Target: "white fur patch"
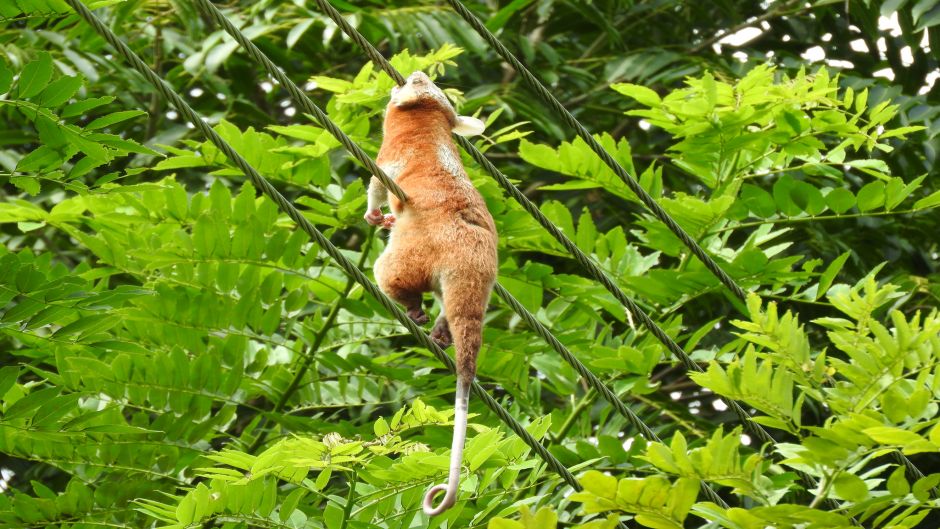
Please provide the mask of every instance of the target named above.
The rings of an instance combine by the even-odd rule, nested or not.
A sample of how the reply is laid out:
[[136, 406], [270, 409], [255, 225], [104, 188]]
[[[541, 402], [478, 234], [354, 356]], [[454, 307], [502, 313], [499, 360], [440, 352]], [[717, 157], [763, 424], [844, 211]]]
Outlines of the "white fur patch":
[[[370, 184], [367, 191], [367, 207], [369, 211], [379, 209], [388, 202], [388, 191], [377, 177], [373, 176], [370, 180]], [[403, 162], [399, 161], [380, 163], [379, 167], [390, 179], [395, 180], [402, 170], [404, 166]]]
[[381, 170], [390, 178], [394, 180], [399, 176], [404, 166], [403, 162], [399, 160], [394, 161], [382, 163], [378, 165]]
[[418, 94], [413, 86], [409, 83], [399, 87], [393, 87], [391, 94], [391, 103], [397, 106], [404, 105], [416, 100], [418, 98]]
[[438, 160], [441, 166], [445, 171], [453, 176], [458, 178], [463, 176], [464, 172], [462, 164], [459, 158], [452, 147], [446, 143], [440, 143], [438, 146]]

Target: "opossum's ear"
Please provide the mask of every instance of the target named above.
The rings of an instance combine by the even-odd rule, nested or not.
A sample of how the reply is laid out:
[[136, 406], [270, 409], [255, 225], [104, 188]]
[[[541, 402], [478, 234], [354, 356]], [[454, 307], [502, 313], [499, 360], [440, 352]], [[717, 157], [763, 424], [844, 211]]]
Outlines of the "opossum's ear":
[[467, 116], [458, 116], [457, 119], [456, 124], [453, 128], [453, 132], [461, 136], [468, 137], [482, 134], [485, 129], [485, 125], [484, 122], [476, 118]]

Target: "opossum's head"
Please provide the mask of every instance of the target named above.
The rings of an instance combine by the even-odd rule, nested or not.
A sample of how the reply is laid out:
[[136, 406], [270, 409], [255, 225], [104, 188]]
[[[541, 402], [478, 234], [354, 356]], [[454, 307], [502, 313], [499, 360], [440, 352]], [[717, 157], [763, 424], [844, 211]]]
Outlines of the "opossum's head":
[[407, 78], [404, 85], [394, 87], [391, 92], [391, 98], [388, 109], [390, 115], [394, 111], [408, 113], [413, 111], [440, 112], [447, 121], [454, 133], [464, 136], [471, 136], [481, 134], [485, 127], [484, 123], [478, 119], [466, 116], [459, 116], [442, 90], [436, 86], [426, 74], [420, 71], [416, 71]]

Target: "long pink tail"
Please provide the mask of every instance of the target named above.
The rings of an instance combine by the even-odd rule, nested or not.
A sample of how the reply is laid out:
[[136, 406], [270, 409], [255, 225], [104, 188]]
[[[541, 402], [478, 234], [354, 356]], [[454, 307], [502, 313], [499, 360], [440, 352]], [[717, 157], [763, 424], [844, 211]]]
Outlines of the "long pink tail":
[[[468, 406], [469, 395], [472, 378], [468, 379], [458, 375], [455, 402], [454, 428], [448, 483], [435, 485], [428, 490], [423, 500], [423, 511], [431, 517], [442, 513], [451, 507], [456, 501], [462, 462], [462, 455], [466, 437]], [[438, 506], [434, 507], [433, 502], [435, 497], [440, 491], [445, 491], [445, 496]]]

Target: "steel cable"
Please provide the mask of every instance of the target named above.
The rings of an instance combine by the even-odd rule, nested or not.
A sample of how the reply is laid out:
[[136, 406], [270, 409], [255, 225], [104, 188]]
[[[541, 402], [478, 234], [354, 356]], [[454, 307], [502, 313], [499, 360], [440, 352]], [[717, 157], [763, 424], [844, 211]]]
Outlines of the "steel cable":
[[[624, 417], [649, 440], [662, 442], [654, 432], [631, 410], [597, 377], [582, 363], [542, 324], [503, 287], [497, 283], [495, 292], [534, 330], [580, 374]], [[303, 109], [316, 116], [321, 124], [330, 131], [335, 127], [326, 115], [318, 115], [308, 109], [317, 109], [315, 104], [272, 62], [208, 0], [192, 0], [231, 36], [287, 90], [293, 100]], [[722, 505], [726, 505], [717, 493], [703, 482], [704, 489], [711, 500]], [[351, 145], [346, 147], [361, 161], [360, 156], [372, 161], [355, 143], [350, 141]]]
[[[483, 154], [464, 138], [457, 136], [456, 140], [471, 156], [478, 163], [499, 182], [502, 187], [557, 240], [562, 244], [581, 266], [589, 272], [591, 276], [599, 282], [675, 356], [688, 370], [704, 372], [703, 368], [693, 361], [687, 353], [670, 337], [628, 296], [611, 280], [603, 270], [557, 227], [504, 175]], [[354, 28], [325, 0], [316, 0], [317, 4], [329, 15], [352, 40], [358, 44], [372, 61], [400, 84], [404, 82], [403, 76]], [[750, 417], [736, 401], [722, 398], [733, 412], [749, 431], [762, 442], [776, 442], [760, 425], [750, 420]]]
[[[509, 63], [536, 94], [567, 124], [574, 129], [578, 136], [587, 143], [598, 156], [637, 196], [648, 209], [675, 234], [692, 253], [740, 300], [746, 300], [746, 293], [668, 214], [616, 160], [597, 142], [586, 128], [562, 105], [539, 79], [533, 75], [489, 29], [459, 0], [447, 0], [458, 15], [462, 18], [505, 60]], [[908, 458], [899, 451], [893, 452], [895, 460], [904, 465], [913, 478], [920, 479], [925, 476]]]
[[[503, 188], [555, 238], [569, 251], [576, 260], [641, 322], [689, 371], [704, 372], [703, 368], [693, 361], [685, 351], [673, 340], [585, 254], [559, 229], [551, 223], [525, 195], [514, 185], [477, 149], [467, 139], [457, 136], [456, 140], [470, 156], [498, 181]], [[399, 84], [403, 84], [404, 78], [376, 48], [366, 39], [326, 0], [316, 0], [318, 5], [363, 51], [371, 60]], [[738, 402], [727, 397], [719, 396], [720, 400], [726, 404], [743, 426], [763, 444], [776, 445], [776, 441], [761, 425], [754, 421]], [[797, 470], [796, 473], [807, 488], [812, 489], [818, 486], [816, 479], [804, 472]], [[829, 497], [826, 502], [831, 509], [838, 509], [838, 504]]]
[[519, 60], [487, 29], [483, 23], [458, 0], [447, 0], [456, 12], [505, 60], [511, 65], [536, 94], [558, 114], [597, 155], [630, 189], [656, 218], [666, 225], [703, 264], [714, 275], [737, 297], [742, 300], [746, 300], [746, 293], [701, 247], [653, 198], [594, 138], [590, 133]]
[[[249, 177], [253, 184], [276, 203], [281, 210], [285, 213], [371, 295], [403, 325], [413, 334], [420, 344], [426, 348], [454, 374], [455, 368], [453, 360], [430, 339], [428, 335], [385, 295], [347, 258], [282, 195], [224, 140], [177, 94], [79, 0], [64, 0], [123, 57], [169, 102]], [[571, 473], [541, 444], [476, 382], [472, 382], [473, 391], [512, 431], [526, 442], [553, 471], [560, 475], [565, 482], [575, 490], [580, 491], [581, 486]]]
[[[595, 375], [582, 363], [529, 311], [524, 307], [501, 285], [497, 284], [494, 289], [497, 294], [570, 365], [580, 374], [624, 417], [649, 440], [662, 442], [654, 432], [631, 410]], [[293, 101], [310, 114], [314, 114], [322, 125], [329, 130], [337, 127], [322, 113], [316, 114], [309, 110], [318, 108], [303, 91], [271, 61], [265, 56], [263, 52], [229, 21], [219, 9], [208, 0], [193, 0], [199, 8], [218, 24], [263, 67], [273, 77], [287, 90]], [[348, 148], [363, 164], [369, 167], [361, 158], [372, 160], [351, 140]], [[727, 506], [717, 493], [703, 482], [703, 489], [713, 502]]]

